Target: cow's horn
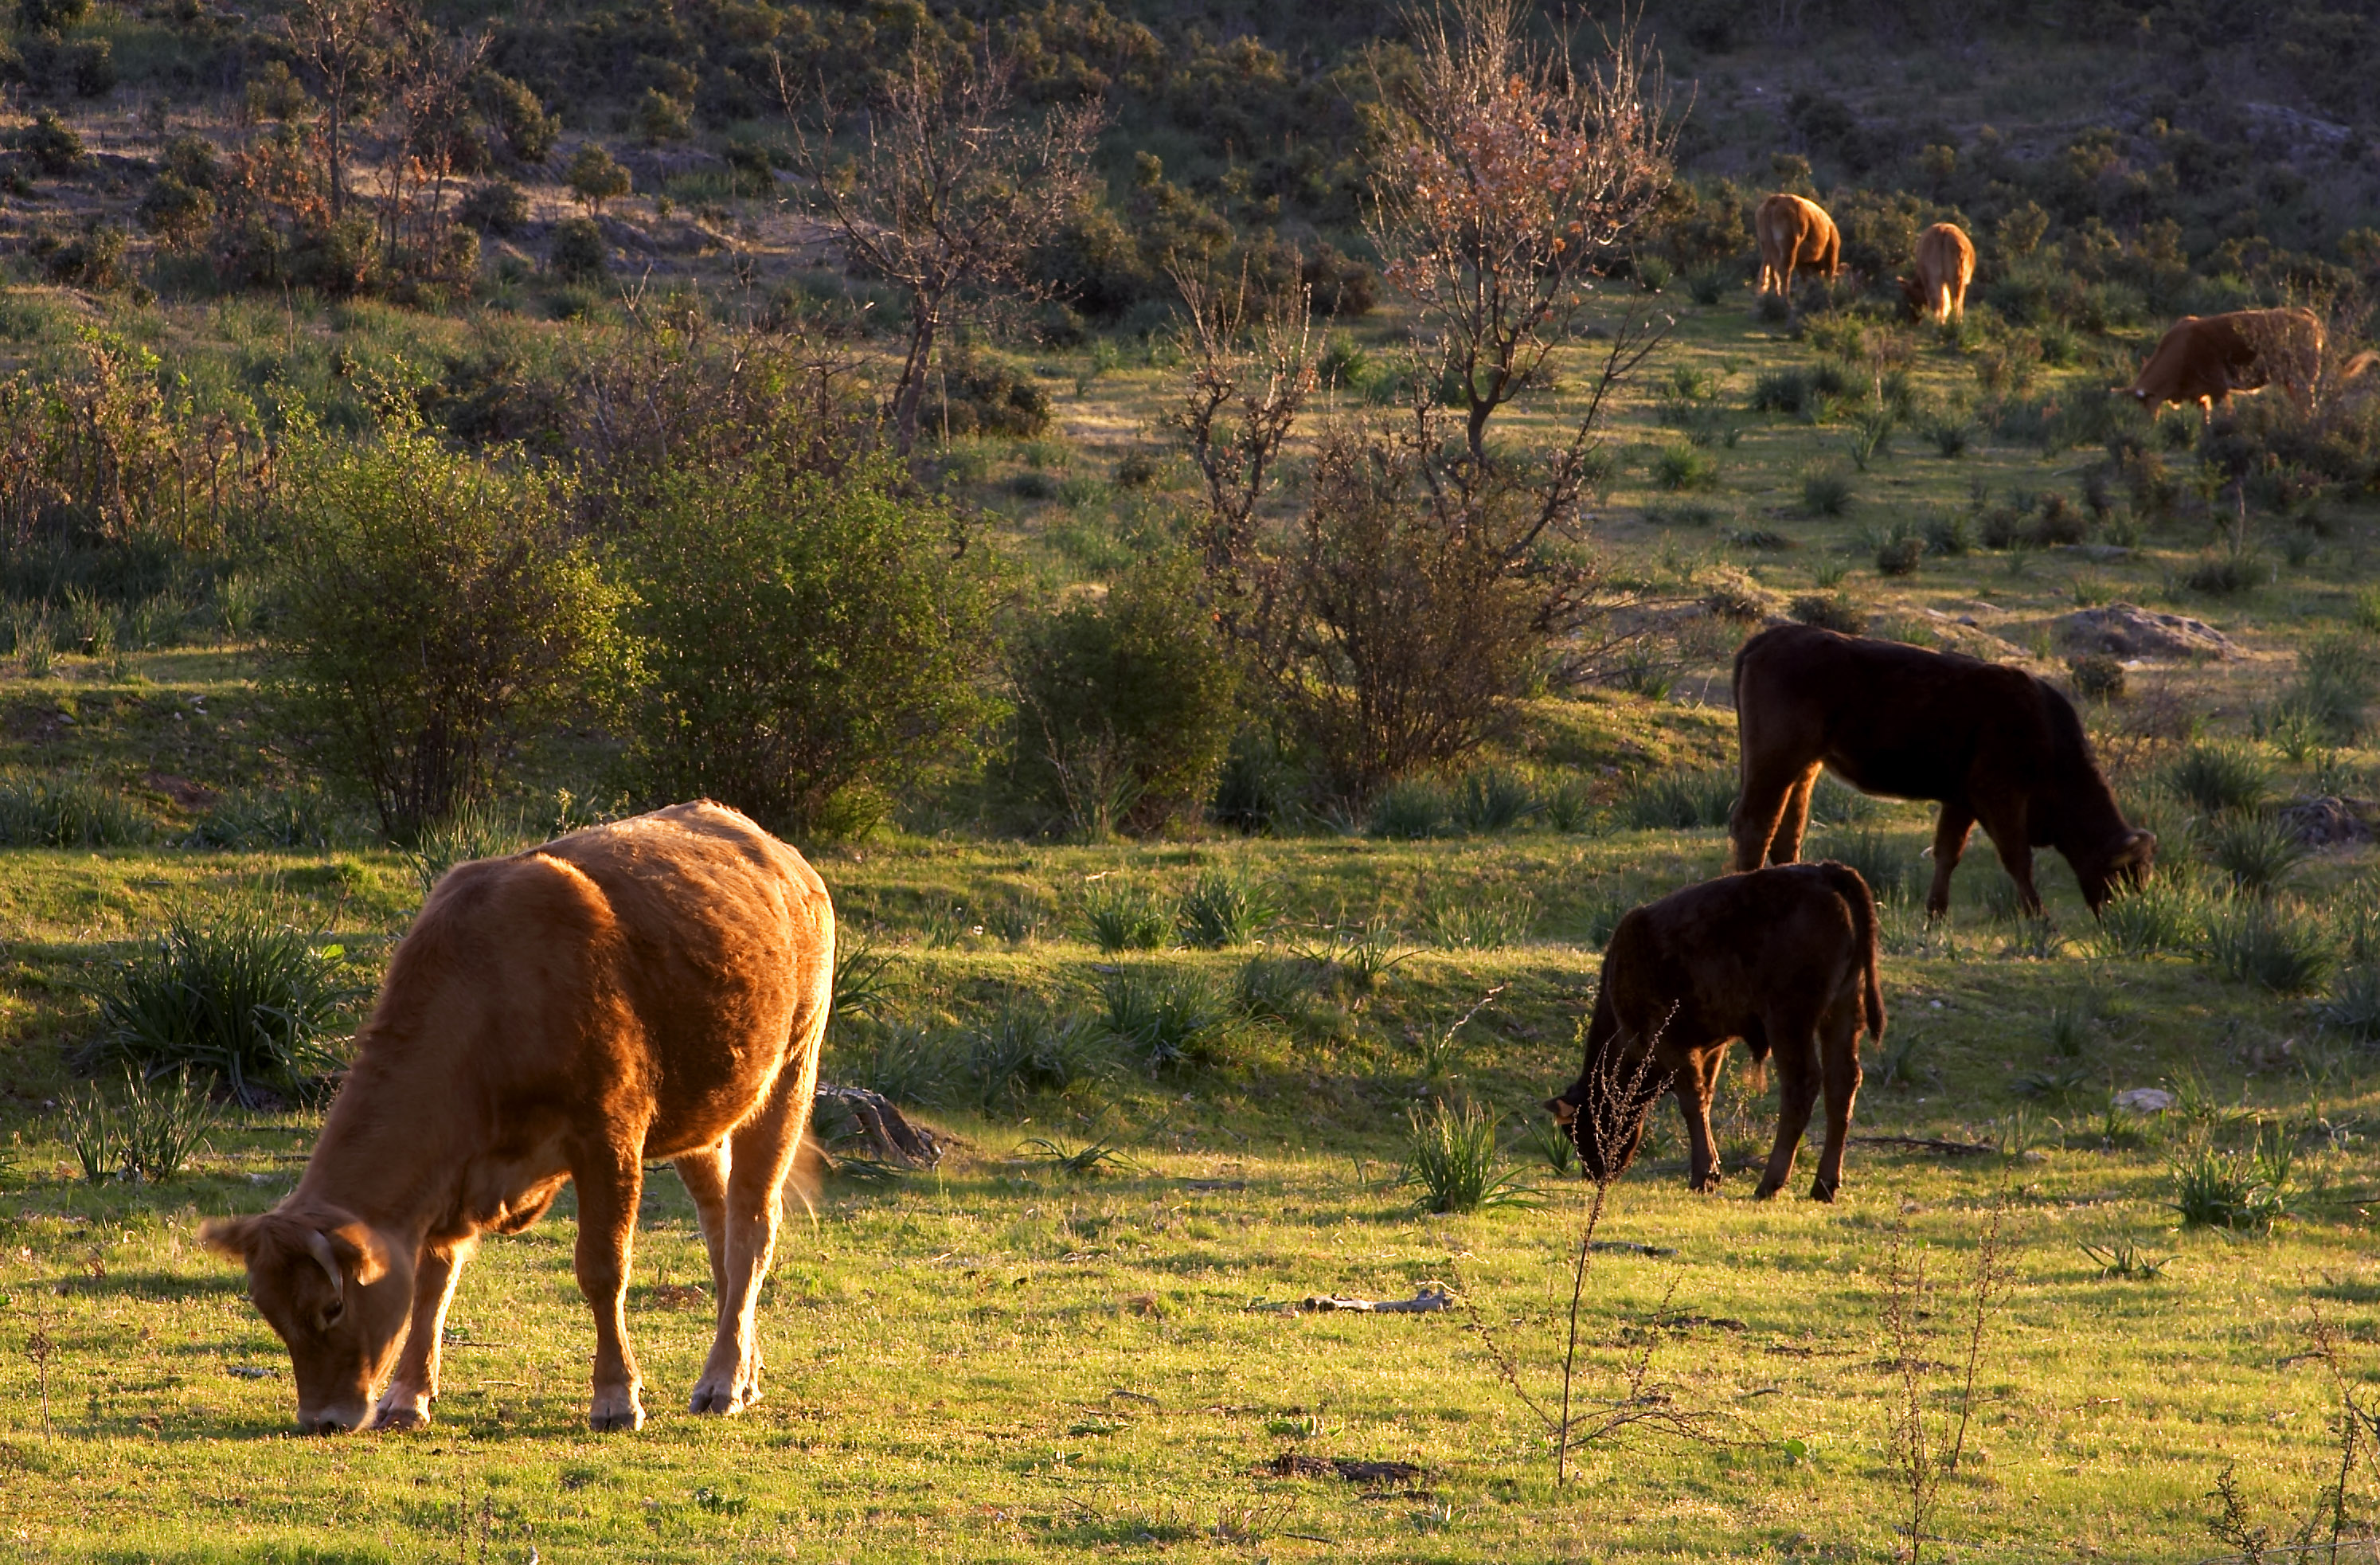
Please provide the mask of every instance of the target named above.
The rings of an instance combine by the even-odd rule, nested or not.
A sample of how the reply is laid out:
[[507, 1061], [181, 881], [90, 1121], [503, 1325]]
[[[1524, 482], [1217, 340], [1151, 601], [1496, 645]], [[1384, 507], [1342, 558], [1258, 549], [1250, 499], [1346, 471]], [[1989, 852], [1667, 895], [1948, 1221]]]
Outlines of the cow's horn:
[[332, 1282], [335, 1300], [343, 1300], [345, 1274], [334, 1253], [328, 1236], [319, 1229], [308, 1229], [306, 1232], [307, 1249]]

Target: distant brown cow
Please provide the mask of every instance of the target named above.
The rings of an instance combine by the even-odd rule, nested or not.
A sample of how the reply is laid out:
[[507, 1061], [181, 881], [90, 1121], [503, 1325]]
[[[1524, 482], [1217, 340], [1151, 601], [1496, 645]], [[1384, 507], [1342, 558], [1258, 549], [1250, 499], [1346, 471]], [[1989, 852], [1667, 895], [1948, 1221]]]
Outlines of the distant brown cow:
[[1840, 271], [1840, 235], [1831, 217], [1815, 202], [1795, 194], [1779, 192], [1764, 200], [1755, 212], [1755, 231], [1762, 264], [1758, 293], [1776, 291], [1791, 302], [1794, 272], [1803, 264], [1821, 271], [1831, 281]]
[[2207, 317], [2185, 316], [2169, 327], [2131, 385], [2115, 389], [2114, 395], [2129, 395], [2152, 410], [2169, 403], [2199, 403], [2204, 420], [2210, 420], [2213, 407], [2235, 393], [2252, 392], [2277, 383], [2302, 408], [2308, 402], [2319, 374], [2325, 338], [2324, 324], [2311, 311], [2300, 308], [2232, 312]]
[[579, 832], [510, 857], [459, 864], [442, 879], [397, 949], [352, 1066], [298, 1188], [270, 1212], [207, 1224], [205, 1241], [247, 1264], [251, 1298], [292, 1351], [300, 1424], [322, 1433], [422, 1425], [437, 1395], [442, 1327], [461, 1270], [483, 1233], [523, 1229], [574, 1180], [578, 1199], [577, 1279], [594, 1312], [597, 1337], [590, 1423], [597, 1430], [640, 1427], [639, 1375], [625, 1337], [625, 1294], [645, 1161], [673, 1158], [697, 1206], [716, 1290], [716, 1337], [690, 1401], [693, 1412], [735, 1412], [760, 1395], [753, 1312], [773, 1253], [781, 1191], [808, 1123], [832, 985], [835, 923], [825, 886], [799, 854], [726, 807], [701, 801]]
[[1768, 869], [1697, 884], [1624, 914], [1607, 948], [1579, 1081], [1546, 1105], [1573, 1139], [1590, 1176], [1616, 1174], [1633, 1159], [1651, 1097], [1666, 1082], [1683, 1116], [1690, 1143], [1692, 1189], [1711, 1190], [1720, 1179], [1708, 1115], [1727, 1045], [1741, 1037], [1755, 1064], [1773, 1054], [1779, 1072], [1781, 1107], [1776, 1139], [1756, 1196], [1771, 1197], [1791, 1176], [1799, 1143], [1822, 1086], [1828, 1107], [1826, 1140], [1811, 1196], [1831, 1202], [1840, 1187], [1845, 1143], [1861, 1077], [1858, 1039], [1863, 1025], [1878, 1041], [1887, 1023], [1877, 979], [1875, 906], [1869, 889], [1855, 870], [1826, 862]]
[[2032, 849], [2052, 846], [2069, 861], [2095, 913], [2119, 882], [2137, 883], [2154, 860], [2155, 838], [2125, 824], [2070, 702], [2054, 688], [2026, 673], [1969, 657], [1790, 624], [1765, 630], [1743, 644], [1735, 660], [1733, 680], [1740, 737], [1740, 791], [1730, 820], [1731, 868], [1741, 872], [1797, 858], [1813, 787], [1822, 767], [1869, 793], [1940, 801], [1928, 912], [1947, 911], [1950, 879], [1974, 824], [1984, 825], [2029, 914], [2041, 910], [2032, 874]]
[[1920, 236], [1914, 251], [1915, 278], [1900, 277], [1896, 279], [1911, 310], [1940, 323], [1963, 315], [1963, 300], [1975, 270], [1975, 251], [1968, 236], [1954, 225], [1944, 223], [1932, 226]]

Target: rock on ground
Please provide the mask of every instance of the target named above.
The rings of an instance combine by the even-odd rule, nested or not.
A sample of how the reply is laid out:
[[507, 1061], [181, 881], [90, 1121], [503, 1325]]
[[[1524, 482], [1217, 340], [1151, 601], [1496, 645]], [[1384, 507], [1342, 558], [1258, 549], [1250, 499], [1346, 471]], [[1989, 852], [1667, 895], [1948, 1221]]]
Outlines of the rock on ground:
[[2201, 657], [2231, 658], [2239, 653], [2228, 637], [2201, 621], [2182, 616], [2149, 611], [2127, 603], [2119, 602], [2075, 612], [2056, 622], [2058, 639], [2071, 652], [2107, 654], [2123, 659]]

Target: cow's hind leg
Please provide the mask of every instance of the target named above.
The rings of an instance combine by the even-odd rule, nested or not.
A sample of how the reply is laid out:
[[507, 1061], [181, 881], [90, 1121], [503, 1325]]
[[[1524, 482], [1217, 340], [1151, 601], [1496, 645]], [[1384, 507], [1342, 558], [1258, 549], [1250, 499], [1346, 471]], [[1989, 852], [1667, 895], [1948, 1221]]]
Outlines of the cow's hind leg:
[[1699, 1192], [1717, 1191], [1723, 1178], [1708, 1114], [1724, 1051], [1715, 1048], [1688, 1053], [1685, 1067], [1679, 1071], [1672, 1091], [1686, 1124], [1690, 1155], [1690, 1189]]
[[676, 1158], [673, 1163], [697, 1208], [699, 1229], [704, 1240], [712, 1280], [714, 1305], [723, 1298], [726, 1290], [725, 1217], [726, 1187], [729, 1148], [723, 1141], [719, 1146]]
[[1789, 864], [1798, 861], [1802, 843], [1806, 827], [1813, 791], [1823, 767], [1814, 764], [1801, 775], [1785, 797], [1782, 813], [1768, 850], [1768, 862], [1773, 864]]
[[1773, 1196], [1790, 1178], [1800, 1143], [1818, 1093], [1819, 1066], [1814, 1027], [1808, 1019], [1770, 1017], [1763, 1021], [1770, 1040], [1779, 1075], [1780, 1107], [1775, 1142], [1766, 1168], [1755, 1193], [1757, 1200]]
[[576, 1276], [592, 1311], [596, 1331], [589, 1423], [596, 1431], [640, 1429], [645, 1416], [639, 1400], [640, 1376], [625, 1336], [625, 1303], [635, 1224], [641, 1198], [641, 1158], [637, 1148], [600, 1144], [575, 1148], [570, 1166], [578, 1193], [578, 1233], [576, 1253]]
[[369, 1427], [380, 1430], [406, 1430], [428, 1425], [438, 1390], [443, 1324], [461, 1273], [476, 1246], [475, 1240], [466, 1239], [448, 1246], [426, 1245], [418, 1263], [414, 1301], [405, 1348], [386, 1388], [377, 1401]]
[[1859, 1058], [1859, 1035], [1862, 1024], [1862, 1004], [1856, 981], [1821, 1022], [1820, 1047], [1827, 1110], [1827, 1132], [1818, 1169], [1810, 1192], [1813, 1199], [1832, 1203], [1840, 1186], [1843, 1156], [1855, 1101], [1863, 1074]]
[[[1755, 741], [1748, 736], [1742, 740], [1743, 759], [1741, 764], [1739, 792], [1730, 817], [1730, 872], [1743, 873], [1760, 868], [1765, 860], [1773, 860], [1772, 843], [1781, 839], [1783, 820], [1791, 812], [1794, 797], [1815, 776], [1815, 764], [1790, 767], [1755, 760]], [[1791, 838], [1798, 850], [1799, 826]]]
[[782, 1188], [799, 1148], [810, 1109], [812, 1079], [804, 1070], [793, 1067], [783, 1071], [763, 1109], [731, 1137], [723, 1206], [723, 1255], [717, 1336], [690, 1400], [691, 1412], [733, 1414], [759, 1399], [761, 1361], [757, 1340], [756, 1315], [759, 1293], [772, 1261]]
[[1939, 918], [1947, 912], [1952, 875], [1962, 855], [1973, 827], [1974, 816], [1962, 806], [1946, 801], [1941, 806], [1934, 844], [1935, 865], [1932, 883], [1927, 896], [1926, 910], [1930, 918]]

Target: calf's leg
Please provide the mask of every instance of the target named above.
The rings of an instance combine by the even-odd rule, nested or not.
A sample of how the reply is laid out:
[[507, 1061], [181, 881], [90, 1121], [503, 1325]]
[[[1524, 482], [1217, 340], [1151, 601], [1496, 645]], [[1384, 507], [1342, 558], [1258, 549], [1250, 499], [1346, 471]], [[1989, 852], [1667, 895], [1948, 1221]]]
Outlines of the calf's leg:
[[462, 1270], [476, 1248], [476, 1239], [467, 1238], [448, 1245], [426, 1245], [418, 1262], [414, 1300], [406, 1343], [388, 1386], [378, 1400], [368, 1427], [380, 1430], [404, 1430], [428, 1425], [438, 1391], [443, 1324]]
[[780, 1192], [798, 1150], [811, 1107], [812, 1082], [809, 1073], [795, 1067], [783, 1071], [759, 1114], [737, 1129], [731, 1140], [723, 1206], [723, 1256], [716, 1338], [690, 1401], [690, 1412], [732, 1414], [759, 1399], [761, 1360], [757, 1342], [756, 1315], [759, 1294], [771, 1264], [780, 1208]]
[[641, 1196], [641, 1158], [637, 1149], [601, 1144], [575, 1148], [570, 1162], [578, 1194], [579, 1226], [575, 1259], [577, 1280], [593, 1314], [596, 1334], [589, 1423], [596, 1431], [640, 1429], [645, 1416], [639, 1400], [640, 1376], [626, 1339], [624, 1301], [630, 1266], [634, 1229]]
[[1755, 1199], [1771, 1198], [1791, 1177], [1797, 1152], [1817, 1094], [1819, 1075], [1814, 1027], [1806, 1017], [1770, 1017], [1763, 1020], [1771, 1041], [1779, 1080], [1780, 1112], [1775, 1139], [1764, 1174], [1755, 1191]]
[[1941, 917], [1948, 911], [1951, 877], [1962, 855], [1974, 825], [1973, 814], [1961, 805], [1946, 801], [1941, 806], [1934, 844], [1935, 868], [1925, 907], [1930, 919]]
[[1819, 1166], [1811, 1192], [1812, 1199], [1832, 1203], [1840, 1186], [1843, 1157], [1855, 1101], [1863, 1073], [1857, 1047], [1863, 1015], [1857, 988], [1849, 991], [1821, 1022], [1820, 1046], [1827, 1109], [1827, 1134]]

